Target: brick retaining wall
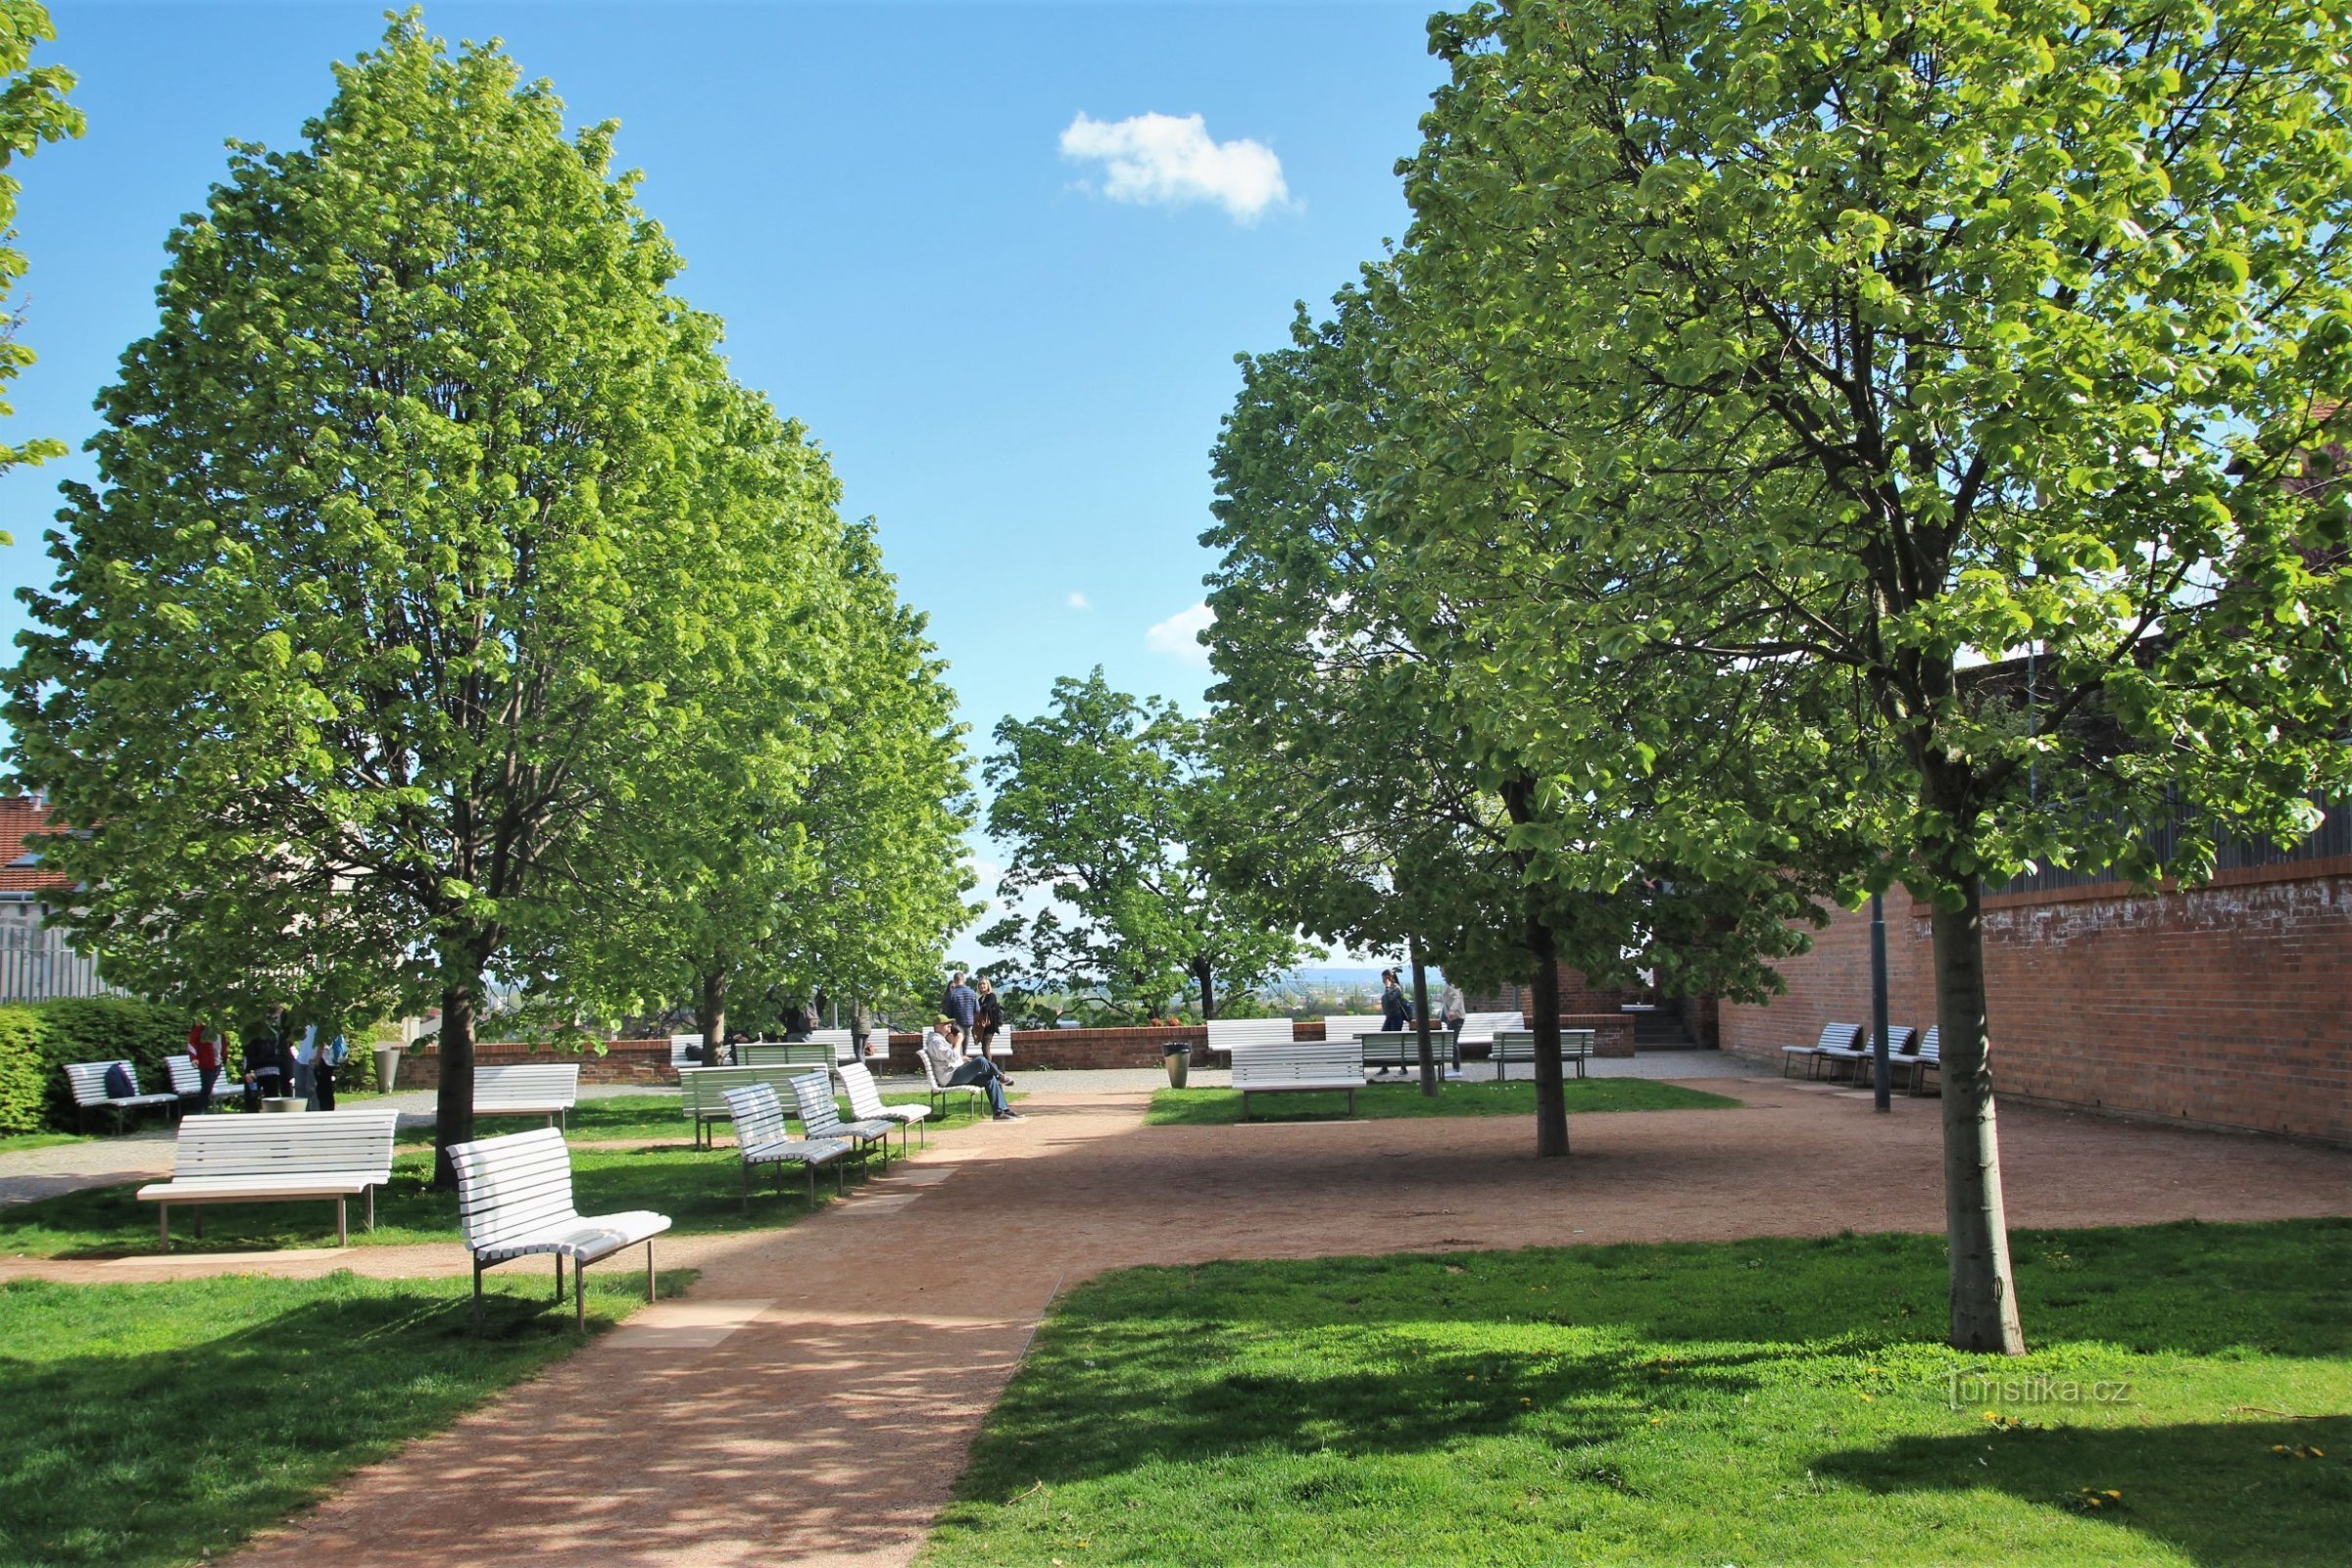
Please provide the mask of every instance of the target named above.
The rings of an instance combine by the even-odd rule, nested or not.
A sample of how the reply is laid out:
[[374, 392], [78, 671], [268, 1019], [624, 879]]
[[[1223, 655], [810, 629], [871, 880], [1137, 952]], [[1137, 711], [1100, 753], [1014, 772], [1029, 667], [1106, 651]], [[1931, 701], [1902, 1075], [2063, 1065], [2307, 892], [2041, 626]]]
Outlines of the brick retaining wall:
[[[2022, 1099], [2352, 1144], [2352, 863], [2314, 861], [2222, 873], [2208, 888], [2136, 895], [2112, 885], [1990, 897], [1984, 917], [1995, 1092]], [[1868, 914], [1838, 912], [1809, 955], [1780, 964], [1788, 992], [1766, 1006], [1721, 1005], [1723, 1048], [1779, 1066], [1781, 1045], [1811, 1043], [1828, 1021], [1869, 1022]], [[1890, 1009], [1894, 1025], [1924, 1027], [1936, 1020], [1930, 908], [1898, 892], [1890, 898], [1887, 917]]]

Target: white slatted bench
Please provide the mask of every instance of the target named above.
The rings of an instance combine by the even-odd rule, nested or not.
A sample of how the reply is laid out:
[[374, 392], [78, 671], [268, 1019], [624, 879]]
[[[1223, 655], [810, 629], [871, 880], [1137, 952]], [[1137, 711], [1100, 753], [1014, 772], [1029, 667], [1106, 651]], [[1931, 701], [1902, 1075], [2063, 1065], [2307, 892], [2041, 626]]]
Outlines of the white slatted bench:
[[725, 1091], [737, 1136], [737, 1146], [743, 1181], [743, 1209], [748, 1215], [752, 1171], [758, 1165], [773, 1165], [780, 1175], [783, 1165], [797, 1163], [803, 1167], [810, 1205], [814, 1203], [814, 1170], [821, 1165], [832, 1164], [836, 1170], [837, 1194], [841, 1189], [841, 1162], [854, 1152], [854, 1145], [848, 1139], [796, 1139], [789, 1136], [783, 1104], [772, 1084], [755, 1083]]
[[[182, 1102], [204, 1098], [201, 1070], [190, 1055], [184, 1054], [166, 1057], [166, 1064], [174, 1096]], [[224, 1065], [217, 1074], [210, 1100], [216, 1102], [242, 1097], [243, 1088], [241, 1080]]]
[[1383, 1032], [1386, 1021], [1384, 1015], [1341, 1015], [1323, 1019], [1324, 1039], [1326, 1043], [1357, 1039], [1368, 1033]]
[[1244, 1121], [1250, 1117], [1250, 1097], [1253, 1094], [1345, 1091], [1348, 1097], [1348, 1112], [1352, 1117], [1355, 1093], [1364, 1086], [1364, 1057], [1360, 1041], [1348, 1039], [1336, 1042], [1301, 1042], [1242, 1048], [1233, 1053], [1232, 1087], [1242, 1092]]
[[733, 1050], [739, 1065], [758, 1066], [791, 1065], [806, 1069], [811, 1067], [829, 1067], [837, 1057], [831, 1043], [811, 1042], [776, 1042], [766, 1041], [740, 1043]]
[[985, 1087], [976, 1082], [950, 1083], [929, 1054], [918, 1051], [917, 1055], [923, 1065], [930, 1095], [929, 1107], [945, 1118], [949, 1111], [948, 1101], [951, 1096], [962, 1096], [966, 1103], [976, 1102], [985, 1103], [987, 1099]]
[[[1388, 1032], [1375, 1031], [1357, 1037], [1362, 1049], [1365, 1067], [1384, 1072], [1394, 1069], [1414, 1073], [1419, 1067], [1418, 1031]], [[1431, 1030], [1433, 1058], [1440, 1067], [1459, 1069], [1459, 1052], [1450, 1032], [1440, 1027]]]
[[579, 1063], [477, 1064], [474, 1075], [472, 1114], [477, 1118], [504, 1116], [542, 1116], [550, 1126], [562, 1126], [578, 1098]]
[[531, 1254], [554, 1254], [558, 1303], [563, 1299], [564, 1258], [572, 1261], [575, 1322], [584, 1329], [584, 1267], [639, 1242], [646, 1244], [647, 1299], [655, 1298], [653, 1238], [670, 1228], [670, 1217], [645, 1210], [582, 1217], [574, 1206], [568, 1152], [561, 1131], [544, 1128], [453, 1146], [447, 1152], [458, 1175], [461, 1227], [473, 1261], [475, 1327], [480, 1327], [482, 1308], [482, 1274], [488, 1268]]
[[848, 1026], [810, 1030], [808, 1043], [826, 1048], [830, 1054], [826, 1059], [832, 1062], [847, 1063], [858, 1059], [853, 1032]]
[[[125, 1119], [144, 1109], [161, 1109], [168, 1118], [177, 1111], [179, 1102], [177, 1094], [151, 1094], [140, 1091], [135, 1068], [128, 1060], [73, 1063], [63, 1066], [76, 1109], [77, 1124], [86, 1127], [90, 1111], [104, 1109], [113, 1113], [119, 1131]], [[128, 1096], [109, 1096], [106, 1085], [107, 1074], [113, 1067], [122, 1066], [132, 1090]]]
[[1815, 1046], [1784, 1046], [1784, 1077], [1788, 1076], [1793, 1061], [1800, 1058], [1808, 1062], [1808, 1078], [1817, 1077], [1821, 1061], [1835, 1058], [1834, 1053], [1851, 1051], [1857, 1048], [1864, 1031], [1861, 1024], [1834, 1022], [1825, 1026]]
[[1523, 1016], [1520, 1012], [1466, 1013], [1457, 1039], [1461, 1045], [1491, 1044], [1496, 1031], [1519, 1030], [1525, 1027]]
[[1930, 1027], [1920, 1041], [1916, 1052], [1906, 1058], [1911, 1078], [1910, 1093], [1918, 1095], [1926, 1093], [1926, 1074], [1936, 1072], [1940, 1081], [1940, 1029], [1938, 1025]]
[[[1493, 1035], [1491, 1049], [1497, 1083], [1503, 1081], [1510, 1063], [1533, 1063], [1535, 1059], [1535, 1031], [1526, 1029], [1497, 1029]], [[1586, 1064], [1593, 1050], [1595, 1030], [1562, 1029], [1560, 1033], [1563, 1069], [1573, 1061], [1576, 1078], [1586, 1078]]]
[[141, 1187], [135, 1198], [159, 1204], [160, 1243], [170, 1249], [169, 1216], [172, 1205], [197, 1205], [196, 1234], [202, 1236], [201, 1204], [332, 1199], [336, 1205], [338, 1246], [348, 1245], [347, 1201], [354, 1196], [367, 1199], [367, 1228], [374, 1226], [374, 1191], [390, 1181], [397, 1113], [386, 1108], [279, 1115], [199, 1117], [181, 1122], [175, 1147], [174, 1173], [170, 1181]]
[[1213, 1052], [1229, 1052], [1236, 1049], [1290, 1044], [1294, 1039], [1292, 1020], [1285, 1018], [1251, 1018], [1210, 1019], [1206, 1025], [1206, 1050]]
[[793, 1076], [812, 1070], [808, 1064], [769, 1063], [765, 1064], [725, 1067], [685, 1067], [678, 1070], [682, 1112], [695, 1123], [695, 1143], [698, 1148], [705, 1146], [708, 1128], [732, 1116], [724, 1095], [728, 1089], [763, 1082], [783, 1092]]
[[906, 1150], [908, 1129], [918, 1126], [924, 1127], [924, 1142], [927, 1148], [927, 1121], [931, 1113], [929, 1105], [886, 1104], [866, 1063], [854, 1060], [835, 1068], [836, 1076], [850, 1099], [854, 1115], [861, 1120], [885, 1120], [898, 1125], [901, 1131], [902, 1152]]
[[[1871, 1068], [1875, 1057], [1874, 1043], [1867, 1028], [1851, 1046], [1819, 1046], [1816, 1052], [1823, 1059], [1846, 1066], [1858, 1082], [1865, 1070]], [[1916, 1031], [1906, 1027], [1899, 1028], [1889, 1025], [1890, 1070], [1916, 1050]]]
[[888, 1135], [896, 1124], [886, 1119], [859, 1119], [847, 1122], [841, 1121], [829, 1074], [810, 1073], [792, 1078], [789, 1084], [796, 1098], [805, 1137], [812, 1140], [845, 1139], [855, 1144], [860, 1153], [878, 1144], [886, 1170], [889, 1161]]

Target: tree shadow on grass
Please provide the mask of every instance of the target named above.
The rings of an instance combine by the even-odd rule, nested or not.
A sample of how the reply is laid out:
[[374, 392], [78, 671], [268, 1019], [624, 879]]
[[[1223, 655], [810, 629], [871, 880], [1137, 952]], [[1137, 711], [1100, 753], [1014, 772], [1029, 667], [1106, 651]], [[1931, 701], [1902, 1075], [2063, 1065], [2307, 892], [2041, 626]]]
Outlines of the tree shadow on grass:
[[[127, 1287], [63, 1288], [24, 1281], [9, 1289], [57, 1298], [23, 1303], [27, 1309], [72, 1314], [89, 1291], [135, 1291], [175, 1320], [157, 1334], [171, 1349], [31, 1358], [0, 1354], [0, 1561], [130, 1564], [180, 1562], [229, 1545], [318, 1495], [335, 1477], [451, 1420], [529, 1371], [584, 1343], [543, 1280], [493, 1281], [480, 1332], [473, 1330], [469, 1281], [371, 1283], [341, 1275], [322, 1281], [208, 1281]], [[640, 1280], [598, 1282], [591, 1273], [591, 1311], [642, 1291]], [[209, 1311], [246, 1325], [220, 1335], [186, 1332]], [[253, 1295], [297, 1303], [254, 1322]], [[672, 1272], [663, 1291], [681, 1289], [692, 1275]]]
[[[2057, 1426], [1942, 1438], [1907, 1437], [1876, 1448], [1836, 1450], [1813, 1461], [1816, 1472], [1886, 1495], [1992, 1487], [2030, 1503], [2076, 1512], [2161, 1541], [2211, 1568], [2300, 1568], [2347, 1559], [2352, 1540], [2352, 1416], [2320, 1419], [2111, 1427]], [[2296, 1449], [2319, 1450], [2318, 1457], [2297, 1457]]]

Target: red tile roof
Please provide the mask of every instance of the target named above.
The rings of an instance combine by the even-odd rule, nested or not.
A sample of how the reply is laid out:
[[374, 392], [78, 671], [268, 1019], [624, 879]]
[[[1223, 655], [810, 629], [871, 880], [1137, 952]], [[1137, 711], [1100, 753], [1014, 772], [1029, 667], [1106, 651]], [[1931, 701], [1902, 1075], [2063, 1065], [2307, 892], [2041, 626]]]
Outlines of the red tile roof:
[[72, 888], [73, 879], [35, 864], [12, 864], [8, 862], [38, 853], [25, 839], [50, 827], [50, 814], [44, 803], [34, 796], [0, 797], [0, 893], [26, 892], [38, 893]]

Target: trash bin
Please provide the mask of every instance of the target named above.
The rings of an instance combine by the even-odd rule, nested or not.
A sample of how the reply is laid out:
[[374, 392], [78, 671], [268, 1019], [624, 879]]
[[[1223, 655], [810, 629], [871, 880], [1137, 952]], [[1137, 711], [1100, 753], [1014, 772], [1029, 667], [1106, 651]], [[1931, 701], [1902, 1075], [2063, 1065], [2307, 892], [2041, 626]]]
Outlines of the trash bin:
[[271, 1113], [304, 1113], [308, 1102], [301, 1097], [266, 1097], [261, 1102], [262, 1111]]
[[376, 1070], [378, 1092], [386, 1094], [394, 1092], [398, 1070], [402, 1059], [403, 1047], [376, 1047], [373, 1054]]
[[1188, 1081], [1191, 1047], [1189, 1043], [1174, 1043], [1167, 1048], [1164, 1062], [1171, 1087], [1180, 1089], [1186, 1087]]

